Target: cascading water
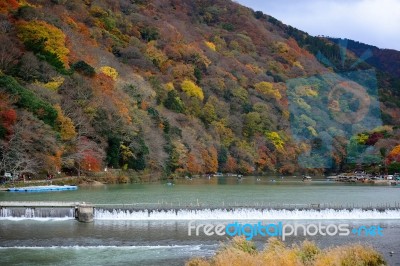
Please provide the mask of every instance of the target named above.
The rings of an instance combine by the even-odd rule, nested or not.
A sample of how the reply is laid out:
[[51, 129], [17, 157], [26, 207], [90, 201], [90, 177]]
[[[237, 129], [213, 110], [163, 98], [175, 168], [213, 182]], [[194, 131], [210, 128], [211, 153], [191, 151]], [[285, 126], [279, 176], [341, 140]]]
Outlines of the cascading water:
[[135, 210], [113, 209], [103, 209], [99, 208], [95, 209], [94, 218], [96, 220], [184, 220], [270, 220], [347, 220], [384, 219], [400, 219], [400, 210], [364, 210], [360, 209], [344, 210], [325, 209], [323, 210], [274, 210], [249, 208], [229, 209], [213, 209], [191, 210], [186, 209], [175, 210]]
[[55, 219], [59, 218], [64, 219], [74, 219], [75, 215], [75, 208], [22, 208], [4, 207], [0, 209], [0, 219], [48, 219], [46, 218]]

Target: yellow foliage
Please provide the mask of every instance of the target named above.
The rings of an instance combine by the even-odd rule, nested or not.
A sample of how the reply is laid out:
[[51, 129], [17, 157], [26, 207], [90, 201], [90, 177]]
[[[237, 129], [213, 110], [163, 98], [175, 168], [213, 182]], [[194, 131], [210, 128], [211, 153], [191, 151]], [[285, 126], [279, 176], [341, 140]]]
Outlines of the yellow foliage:
[[24, 43], [29, 42], [36, 42], [41, 40], [45, 40], [44, 45], [44, 51], [52, 53], [57, 55], [64, 64], [68, 63], [67, 56], [69, 54], [69, 50], [65, 46], [66, 38], [63, 32], [58, 28], [43, 21], [37, 20], [33, 20], [28, 22], [24, 21], [20, 21], [17, 26], [18, 30], [18, 36]]
[[299, 61], [295, 61], [294, 63], [293, 61], [293, 66], [297, 67], [303, 70], [304, 70], [304, 68], [300, 62]]
[[284, 141], [282, 139], [280, 135], [276, 132], [270, 132], [265, 134], [268, 140], [270, 140], [272, 142], [276, 149], [281, 150], [283, 150]]
[[182, 89], [188, 96], [197, 98], [201, 100], [202, 102], [204, 99], [204, 97], [203, 90], [192, 81], [187, 79], [182, 82], [181, 87]]
[[315, 137], [319, 135], [318, 134], [316, 130], [311, 126], [308, 126], [307, 128], [311, 134]]
[[171, 91], [175, 89], [174, 84], [171, 82], [169, 82], [164, 85], [166, 86], [164, 86], [167, 91]]
[[364, 145], [369, 138], [369, 135], [367, 134], [362, 133], [356, 136], [356, 141], [357, 139], [358, 144], [363, 145]]
[[37, 83], [50, 90], [57, 91], [62, 84], [63, 84], [65, 79], [63, 77], [60, 76], [52, 78], [52, 81], [46, 82], [48, 83], [43, 83], [37, 82]]
[[57, 121], [60, 133], [61, 138], [63, 141], [67, 141], [71, 140], [76, 137], [76, 132], [75, 127], [72, 120], [69, 117], [65, 116], [60, 106], [61, 105], [55, 105], [54, 107], [57, 111]]
[[287, 44], [282, 42], [278, 42], [276, 45], [277, 49], [278, 49], [279, 53], [287, 53], [289, 50], [289, 46]]
[[119, 74], [118, 74], [117, 70], [111, 67], [107, 66], [104, 66], [99, 69], [100, 71], [101, 72], [106, 75], [110, 77], [114, 80], [116, 80]]
[[305, 85], [303, 86], [298, 86], [296, 89], [296, 93], [298, 96], [302, 96], [317, 97], [319, 95], [318, 91], [314, 89], [312, 85]]
[[253, 243], [248, 241], [243, 237], [235, 237], [230, 244], [224, 246], [210, 259], [204, 259], [196, 258], [191, 260], [186, 263], [187, 266], [220, 266], [243, 265], [251, 266], [262, 265], [287, 266], [323, 266], [346, 265], [365, 265], [376, 266], [387, 265], [382, 255], [370, 247], [358, 244], [354, 245], [341, 246], [329, 249], [321, 250], [314, 242], [305, 241], [300, 245], [287, 246], [281, 241], [276, 238], [270, 238], [264, 250], [258, 252], [255, 248]]
[[280, 100], [282, 97], [279, 91], [273, 87], [273, 84], [269, 82], [261, 82], [254, 85], [257, 91], [269, 97], [273, 98], [277, 100]]
[[230, 128], [226, 127], [224, 123], [219, 121], [215, 121], [211, 123], [213, 124], [212, 125], [219, 136], [222, 144], [226, 147], [229, 147], [234, 140], [235, 139], [235, 135], [234, 134]]
[[206, 46], [210, 49], [214, 51], [216, 51], [216, 45], [212, 42], [206, 41], [204, 42]]

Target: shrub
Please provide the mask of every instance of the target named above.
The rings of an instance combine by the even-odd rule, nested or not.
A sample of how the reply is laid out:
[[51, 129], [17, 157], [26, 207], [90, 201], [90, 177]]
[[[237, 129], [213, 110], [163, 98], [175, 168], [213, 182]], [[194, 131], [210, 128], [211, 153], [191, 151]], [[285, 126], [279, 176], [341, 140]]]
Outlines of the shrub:
[[28, 90], [20, 85], [15, 79], [9, 76], [4, 75], [0, 75], [0, 90], [3, 90], [12, 95], [17, 96], [17, 106], [24, 108], [31, 112], [40, 119], [47, 124], [53, 127], [55, 126], [55, 122], [57, 118], [57, 112], [55, 108], [49, 103], [42, 100], [35, 95], [32, 91]]
[[192, 81], [190, 80], [184, 80], [181, 85], [182, 90], [190, 97], [194, 97], [197, 98], [202, 101], [204, 100], [204, 97], [203, 90]]
[[256, 84], [255, 83], [255, 87], [258, 92], [268, 97], [276, 99], [276, 100], [280, 100], [282, 97], [279, 91], [273, 87], [273, 84], [269, 82], [261, 82]]
[[213, 42], [205, 41], [205, 45], [210, 49], [214, 51], [216, 51], [216, 46]]
[[186, 263], [187, 266], [214, 266], [237, 265], [264, 265], [287, 266], [311, 266], [344, 265], [361, 265], [376, 266], [387, 265], [382, 255], [370, 247], [358, 244], [341, 246], [329, 249], [321, 250], [312, 242], [304, 241], [300, 246], [296, 245], [288, 247], [281, 241], [276, 238], [269, 238], [266, 248], [262, 251], [258, 253], [253, 243], [248, 241], [243, 237], [235, 237], [228, 245], [224, 246], [218, 251], [214, 257], [208, 260], [206, 259], [194, 258]]
[[107, 66], [104, 66], [99, 69], [101, 73], [105, 74], [105, 75], [110, 77], [114, 80], [116, 80], [119, 74], [118, 74], [117, 70], [111, 67]]
[[180, 113], [184, 113], [185, 109], [184, 104], [180, 98], [178, 94], [175, 90], [172, 90], [168, 92], [168, 94], [167, 98], [164, 102], [164, 106], [169, 109], [176, 112]]
[[90, 65], [85, 62], [85, 61], [82, 60], [75, 63], [71, 66], [72, 69], [82, 74], [83, 75], [87, 76], [92, 77], [96, 74], [95, 69]]
[[43, 21], [34, 20], [28, 22], [24, 21], [18, 22], [17, 26], [18, 32], [18, 36], [28, 49], [32, 51], [36, 54], [41, 58], [45, 60], [58, 69], [64, 69], [65, 65], [68, 61], [67, 56], [69, 54], [69, 50], [65, 46], [66, 37], [62, 31], [58, 28]]
[[146, 41], [148, 42], [153, 41], [159, 39], [159, 34], [157, 29], [153, 27], [145, 27], [141, 29], [140, 30], [141, 38]]

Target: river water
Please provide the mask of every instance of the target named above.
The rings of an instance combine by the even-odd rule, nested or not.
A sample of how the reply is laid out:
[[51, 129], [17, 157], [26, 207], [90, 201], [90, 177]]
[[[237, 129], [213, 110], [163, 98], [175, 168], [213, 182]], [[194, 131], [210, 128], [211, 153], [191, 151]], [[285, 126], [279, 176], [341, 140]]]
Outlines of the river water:
[[[188, 235], [188, 225], [190, 221], [228, 224], [236, 221], [245, 222], [267, 221], [271, 223], [281, 221], [304, 224], [315, 223], [330, 224], [348, 223], [351, 227], [368, 226], [380, 226], [383, 230], [383, 236], [350, 235], [346, 236], [308, 236], [307, 239], [312, 240], [322, 247], [358, 242], [370, 244], [383, 253], [390, 265], [400, 265], [400, 211], [366, 211], [327, 210], [322, 212], [308, 211], [263, 211], [256, 208], [235, 211], [217, 210], [191, 211], [187, 210], [180, 211], [141, 213], [136, 212], [97, 210], [95, 216], [95, 221], [90, 224], [77, 223], [72, 217], [54, 218], [56, 217], [38, 218], [31, 214], [31, 218], [6, 216], [0, 217], [0, 251], [1, 265], [183, 265], [190, 257], [208, 257], [213, 255], [221, 242], [227, 240], [227, 236]], [[89, 202], [97, 204], [132, 204], [136, 203], [182, 206], [262, 205], [282, 203], [288, 204], [331, 203], [346, 205], [375, 205], [400, 202], [400, 188], [392, 186], [341, 184], [325, 181], [304, 182], [277, 178], [262, 178], [260, 182], [255, 178], [247, 178], [239, 182], [234, 178], [212, 178], [211, 180], [205, 179], [186, 180], [170, 185], [161, 183], [147, 184], [113, 185], [97, 188], [80, 188], [76, 191], [33, 193], [20, 193], [0, 192], [0, 201], [70, 201]], [[293, 236], [286, 240], [287, 245], [305, 240], [305, 236]], [[261, 249], [267, 241], [266, 237], [257, 236], [254, 240]]]

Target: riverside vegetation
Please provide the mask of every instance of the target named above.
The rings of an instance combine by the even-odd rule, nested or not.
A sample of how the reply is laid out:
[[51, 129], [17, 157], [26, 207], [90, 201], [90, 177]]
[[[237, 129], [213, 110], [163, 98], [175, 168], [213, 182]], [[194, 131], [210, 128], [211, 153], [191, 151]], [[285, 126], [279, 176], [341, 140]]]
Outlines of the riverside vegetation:
[[286, 246], [284, 243], [276, 238], [270, 238], [264, 249], [258, 252], [253, 242], [246, 241], [244, 237], [234, 237], [231, 242], [225, 245], [217, 252], [215, 256], [209, 259], [194, 258], [187, 262], [185, 266], [224, 266], [241, 265], [254, 266], [258, 265], [291, 266], [350, 266], [359, 265], [378, 266], [387, 265], [382, 255], [370, 247], [358, 244], [347, 245], [324, 249], [320, 249], [315, 243], [307, 241], [302, 242], [300, 245], [295, 245], [291, 247]]

